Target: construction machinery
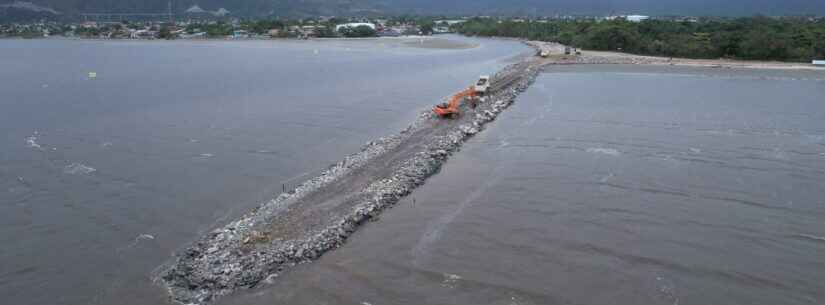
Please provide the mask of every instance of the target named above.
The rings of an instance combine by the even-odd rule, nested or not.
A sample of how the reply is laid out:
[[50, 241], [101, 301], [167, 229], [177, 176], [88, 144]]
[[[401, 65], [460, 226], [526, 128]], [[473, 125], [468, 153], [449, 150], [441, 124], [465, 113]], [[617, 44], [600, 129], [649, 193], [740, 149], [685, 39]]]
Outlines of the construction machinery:
[[490, 76], [484, 75], [479, 78], [479, 79], [475, 86], [476, 95], [482, 95], [486, 94], [490, 86]]
[[[473, 102], [477, 94], [477, 86], [471, 86], [466, 89], [459, 92], [457, 94], [453, 95], [449, 102], [440, 104], [433, 107], [433, 112], [440, 117], [452, 118], [456, 118], [460, 113], [459, 106], [460, 108], [461, 102], [466, 98], [468, 98]], [[474, 107], [474, 104], [470, 105]]]

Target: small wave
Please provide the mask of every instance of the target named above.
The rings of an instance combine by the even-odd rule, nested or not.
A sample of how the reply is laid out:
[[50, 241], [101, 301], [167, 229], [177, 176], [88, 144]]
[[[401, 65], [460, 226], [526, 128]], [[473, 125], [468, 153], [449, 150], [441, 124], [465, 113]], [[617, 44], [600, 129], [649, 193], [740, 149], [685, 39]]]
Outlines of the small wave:
[[82, 175], [92, 173], [96, 171], [96, 169], [81, 163], [73, 163], [64, 167], [64, 172], [65, 174], [76, 175]]
[[200, 158], [206, 159], [214, 157], [214, 154], [208, 153], [203, 153], [197, 156]]
[[604, 154], [613, 156], [617, 156], [621, 154], [618, 150], [610, 148], [588, 148], [586, 151], [589, 153], [593, 153]]
[[821, 142], [825, 142], [825, 134], [820, 135], [812, 134], [808, 134], [804, 136], [806, 137], [806, 139], [810, 140], [810, 141], [818, 143]]
[[442, 287], [449, 288], [455, 288], [459, 280], [463, 279], [462, 278], [461, 276], [454, 274], [445, 273], [443, 274], [444, 278], [441, 284]]
[[796, 237], [803, 238], [811, 240], [825, 242], [825, 236], [819, 236], [808, 234], [795, 234], [794, 236]]
[[128, 245], [127, 246], [116, 249], [116, 252], [121, 252], [130, 249], [134, 247], [143, 240], [153, 240], [156, 238], [152, 235], [148, 234], [139, 234], [133, 241], [133, 242]]
[[26, 142], [28, 147], [34, 148], [42, 150], [42, 146], [39, 144], [37, 142], [38, 137], [36, 135], [32, 135], [32, 136], [26, 138]]

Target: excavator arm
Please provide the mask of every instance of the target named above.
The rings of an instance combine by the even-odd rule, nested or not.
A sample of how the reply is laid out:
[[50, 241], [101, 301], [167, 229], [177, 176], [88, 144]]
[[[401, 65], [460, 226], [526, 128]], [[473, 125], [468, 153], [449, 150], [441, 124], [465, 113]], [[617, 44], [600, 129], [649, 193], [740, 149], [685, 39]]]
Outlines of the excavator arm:
[[459, 108], [462, 101], [466, 98], [475, 98], [476, 94], [476, 90], [475, 86], [471, 86], [466, 89], [459, 92], [452, 97], [448, 103], [438, 105], [433, 108], [433, 112], [442, 117], [451, 117], [456, 116], [460, 113]]

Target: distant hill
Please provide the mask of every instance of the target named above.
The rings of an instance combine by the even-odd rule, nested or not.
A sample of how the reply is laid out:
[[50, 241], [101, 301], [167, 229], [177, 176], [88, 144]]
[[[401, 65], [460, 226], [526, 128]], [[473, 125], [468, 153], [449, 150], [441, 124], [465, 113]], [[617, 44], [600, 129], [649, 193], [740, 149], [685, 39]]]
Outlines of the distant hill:
[[[653, 15], [701, 15], [736, 16], [760, 14], [771, 15], [825, 14], [825, 0], [617, 0], [434, 0], [174, 0], [173, 5], [175, 13], [181, 13], [196, 5], [206, 11], [216, 11], [223, 8], [238, 16], [271, 16], [356, 15], [405, 14], [428, 15], [477, 14], [490, 15], [534, 15], [577, 14], [600, 15], [630, 13]], [[69, 15], [85, 12], [163, 12], [167, 10], [168, 0], [0, 0], [0, 18], [24, 13], [36, 16], [52, 14], [52, 11]]]

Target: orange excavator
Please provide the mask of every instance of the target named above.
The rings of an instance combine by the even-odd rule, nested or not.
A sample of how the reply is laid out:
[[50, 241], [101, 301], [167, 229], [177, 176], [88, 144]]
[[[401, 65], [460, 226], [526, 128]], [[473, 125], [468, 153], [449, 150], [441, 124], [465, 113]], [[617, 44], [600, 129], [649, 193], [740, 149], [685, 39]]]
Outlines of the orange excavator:
[[475, 86], [471, 86], [466, 89], [459, 92], [452, 97], [449, 102], [437, 105], [433, 108], [433, 112], [440, 117], [445, 117], [454, 118], [458, 116], [460, 112], [459, 109], [461, 102], [466, 98], [474, 99], [476, 95], [476, 90]]

